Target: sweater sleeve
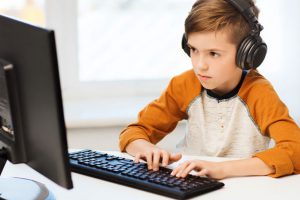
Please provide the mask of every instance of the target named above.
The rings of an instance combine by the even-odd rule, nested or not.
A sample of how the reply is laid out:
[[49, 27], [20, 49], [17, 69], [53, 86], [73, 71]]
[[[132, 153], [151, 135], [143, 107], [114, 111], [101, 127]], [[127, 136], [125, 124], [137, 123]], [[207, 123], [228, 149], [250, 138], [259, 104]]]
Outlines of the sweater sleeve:
[[259, 158], [269, 166], [274, 168], [275, 172], [269, 176], [278, 177], [295, 173], [300, 173], [300, 130], [296, 123], [289, 115], [287, 107], [280, 99], [271, 85], [267, 80], [262, 80], [260, 84], [256, 85], [249, 96], [251, 96], [248, 100], [250, 112], [261, 131], [265, 135], [270, 137], [276, 142], [274, 147], [258, 153], [254, 155], [254, 156]]
[[119, 139], [119, 147], [121, 151], [125, 151], [127, 145], [131, 142], [137, 139], [144, 139], [154, 144], [158, 143], [158, 142], [174, 129], [179, 121], [187, 118], [186, 109], [187, 108], [188, 96], [192, 93], [187, 94], [186, 86], [187, 87], [186, 79], [190, 77], [192, 72], [190, 70], [182, 75], [173, 78], [170, 82], [167, 88], [160, 97], [152, 102], [148, 105], [139, 113], [137, 122], [130, 124], [126, 129], [121, 132]]

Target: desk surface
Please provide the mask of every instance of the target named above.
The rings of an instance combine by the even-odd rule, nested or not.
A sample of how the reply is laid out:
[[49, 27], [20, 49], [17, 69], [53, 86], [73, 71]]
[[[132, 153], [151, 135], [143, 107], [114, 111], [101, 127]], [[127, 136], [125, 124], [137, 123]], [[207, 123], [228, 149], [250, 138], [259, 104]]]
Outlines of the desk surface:
[[[57, 185], [51, 181], [24, 164], [20, 164], [14, 165], [8, 162], [7, 162], [2, 173], [1, 177], [19, 177], [32, 179], [45, 184], [51, 192], [52, 191], [58, 200], [74, 199], [72, 200], [87, 199], [91, 200], [96, 199], [115, 199], [130, 200], [134, 199], [153, 200], [158, 200], [171, 199], [166, 197], [143, 191], [94, 178], [82, 175], [76, 173], [72, 173], [72, 177], [74, 188], [70, 190], [67, 190]], [[287, 177], [277, 178], [277, 179], [266, 176], [241, 177], [222, 180], [225, 184], [224, 188], [193, 198], [194, 199], [208, 200], [229, 199], [238, 199], [249, 200], [266, 198], [274, 200], [282, 200], [284, 199], [295, 200], [300, 198], [300, 175], [292, 175]], [[224, 158], [203, 157], [193, 156], [184, 156], [182, 160], [191, 159], [202, 159], [214, 161], [229, 160]], [[128, 158], [128, 155], [118, 152], [110, 152], [112, 151], [106, 153], [108, 153]], [[174, 164], [169, 167], [173, 168], [177, 164]]]

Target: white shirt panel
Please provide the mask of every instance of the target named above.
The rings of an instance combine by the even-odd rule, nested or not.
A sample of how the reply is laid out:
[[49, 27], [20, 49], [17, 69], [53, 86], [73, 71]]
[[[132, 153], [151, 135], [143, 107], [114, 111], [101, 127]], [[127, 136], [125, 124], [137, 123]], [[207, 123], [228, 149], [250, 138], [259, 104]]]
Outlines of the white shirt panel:
[[256, 153], [264, 150], [269, 147], [270, 138], [262, 135], [259, 129], [252, 119], [248, 111], [247, 105], [237, 96], [219, 101], [216, 99], [208, 95], [205, 89], [201, 94], [201, 95], [194, 99], [188, 109], [188, 118], [185, 138], [177, 145], [178, 150], [183, 153], [193, 155], [213, 156], [230, 157], [237, 157], [241, 158], [250, 157]]

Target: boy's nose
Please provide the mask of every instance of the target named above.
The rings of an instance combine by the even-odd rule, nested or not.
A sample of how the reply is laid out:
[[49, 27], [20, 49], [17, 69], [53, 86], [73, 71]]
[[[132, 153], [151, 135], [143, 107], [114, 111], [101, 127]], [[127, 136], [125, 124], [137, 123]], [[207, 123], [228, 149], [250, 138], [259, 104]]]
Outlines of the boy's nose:
[[195, 66], [193, 67], [197, 68], [198, 72], [199, 71], [207, 70], [208, 69], [208, 65], [204, 58], [203, 57], [201, 58], [199, 57], [194, 64]]

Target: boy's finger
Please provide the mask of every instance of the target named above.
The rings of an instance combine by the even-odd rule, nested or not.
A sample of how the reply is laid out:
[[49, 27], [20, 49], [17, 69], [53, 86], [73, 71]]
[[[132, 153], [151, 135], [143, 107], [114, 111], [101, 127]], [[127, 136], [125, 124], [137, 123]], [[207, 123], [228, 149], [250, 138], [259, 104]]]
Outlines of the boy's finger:
[[149, 171], [150, 170], [154, 169], [153, 168], [153, 159], [152, 161], [153, 157], [153, 153], [151, 152], [152, 153], [147, 153], [146, 155], [146, 159]]
[[190, 163], [190, 164], [186, 166], [186, 168], [182, 171], [181, 176], [182, 177], [184, 178], [185, 177], [195, 168], [195, 164], [194, 163]]
[[198, 172], [198, 176], [203, 176], [208, 175], [208, 170], [207, 169], [203, 169]]
[[139, 163], [141, 156], [140, 152], [139, 154], [138, 152], [135, 156], [134, 162], [137, 163]]
[[152, 166], [153, 170], [157, 171], [159, 169], [159, 165], [160, 159], [161, 156], [159, 151], [154, 151], [153, 154], [153, 161]]
[[187, 168], [187, 166], [191, 163], [188, 161], [185, 162], [179, 165], [177, 170], [172, 174], [175, 175], [177, 176], [175, 177], [180, 177], [185, 168]]
[[183, 162], [185, 163], [182, 163], [174, 169], [173, 170], [171, 173], [172, 176], [175, 176], [176, 174], [176, 176], [184, 169], [187, 164], [187, 162]]
[[171, 175], [174, 176], [177, 174], [180, 169], [180, 166], [176, 167], [176, 168], [172, 170]]
[[170, 154], [167, 152], [166, 151], [162, 151], [162, 166], [164, 166], [164, 167], [168, 165], [170, 157]]
[[170, 161], [168, 162], [172, 163], [177, 161], [181, 159], [182, 158], [182, 154], [178, 153], [176, 154], [171, 154], [170, 157]]

